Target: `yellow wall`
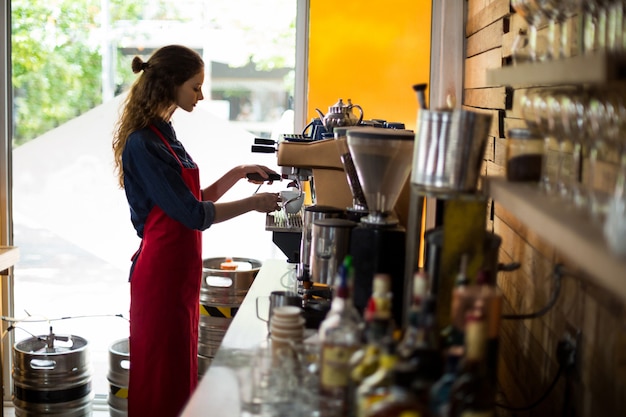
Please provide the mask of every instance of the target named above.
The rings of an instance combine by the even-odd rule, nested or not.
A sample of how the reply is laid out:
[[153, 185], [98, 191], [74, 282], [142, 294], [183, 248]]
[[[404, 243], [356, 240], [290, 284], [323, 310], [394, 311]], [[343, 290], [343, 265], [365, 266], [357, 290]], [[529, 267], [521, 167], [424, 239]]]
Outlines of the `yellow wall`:
[[310, 11], [309, 56], [309, 75], [307, 121], [316, 116], [315, 108], [319, 108], [324, 114], [341, 97], [345, 102], [349, 98], [364, 109], [364, 119], [380, 119], [405, 123], [407, 129], [415, 129], [418, 102], [411, 85], [429, 82], [431, 0], [392, 0], [384, 2], [372, 0], [351, 1], [311, 0]]

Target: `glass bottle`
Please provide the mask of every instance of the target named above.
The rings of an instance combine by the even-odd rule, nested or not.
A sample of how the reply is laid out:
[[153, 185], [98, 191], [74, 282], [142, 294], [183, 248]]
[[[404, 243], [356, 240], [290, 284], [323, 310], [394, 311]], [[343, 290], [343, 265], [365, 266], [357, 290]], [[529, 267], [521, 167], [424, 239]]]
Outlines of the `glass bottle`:
[[449, 348], [445, 355], [446, 359], [446, 364], [444, 373], [432, 386], [430, 392], [430, 409], [432, 417], [449, 417], [450, 398], [450, 394], [452, 386], [457, 379], [457, 375], [459, 363], [463, 354], [463, 350], [458, 346]]
[[456, 380], [452, 386], [450, 394], [450, 404], [449, 417], [463, 417], [480, 415], [482, 417], [491, 417], [495, 415], [494, 408], [495, 389], [488, 369], [487, 358], [488, 325], [483, 315], [479, 312], [473, 312], [468, 315], [465, 328], [465, 354]]
[[460, 297], [454, 308], [453, 325], [456, 330], [462, 334], [466, 332], [464, 328], [468, 314], [478, 314], [482, 317], [487, 327], [487, 360], [489, 372], [494, 384], [497, 377], [497, 364], [499, 345], [499, 331], [501, 318], [502, 300], [502, 295], [495, 285], [495, 283], [488, 272], [480, 269], [476, 276], [475, 283], [464, 287]]
[[321, 343], [320, 393], [320, 407], [321, 415], [325, 417], [336, 416], [345, 416], [349, 408], [349, 397], [350, 359], [354, 353], [362, 345], [362, 318], [352, 303], [349, 293], [347, 278], [350, 267], [349, 260], [340, 266], [339, 280], [335, 295], [331, 304], [331, 312], [320, 326], [320, 335], [323, 335]]
[[430, 413], [427, 402], [422, 401], [413, 389], [414, 377], [413, 369], [405, 366], [402, 362], [398, 362], [392, 371], [392, 384], [386, 397], [374, 404], [366, 414], [367, 417], [406, 417], [410, 416], [429, 417]]
[[439, 379], [443, 372], [444, 368], [444, 364], [442, 354], [439, 345], [439, 339], [436, 327], [436, 306], [435, 297], [429, 295], [424, 301], [421, 313], [414, 318], [415, 324], [410, 325], [415, 328], [411, 331], [417, 336], [411, 342], [404, 345], [404, 350], [398, 352], [399, 362], [403, 367], [406, 373], [411, 373], [413, 379], [411, 388], [420, 401], [424, 404], [428, 404], [431, 386]]
[[466, 253], [461, 256], [460, 268], [455, 281], [455, 286], [452, 292], [451, 307], [451, 323], [442, 332], [442, 339], [443, 351], [454, 346], [462, 348], [464, 343], [464, 309], [468, 296], [468, 287], [470, 282], [466, 272], [469, 258]]
[[379, 368], [381, 355], [385, 344], [393, 342], [393, 325], [391, 309], [391, 294], [389, 290], [390, 283], [388, 275], [379, 274], [374, 277], [373, 284], [374, 290], [365, 311], [365, 331], [366, 341], [364, 346], [356, 352], [351, 359], [351, 373], [349, 393], [351, 416], [356, 416], [357, 410], [357, 390], [367, 378], [371, 376]]
[[541, 170], [544, 151], [543, 140], [540, 134], [530, 129], [524, 128], [517, 128], [508, 130], [508, 136], [506, 150], [506, 178], [510, 181], [529, 181], [538, 182], [541, 177]]
[[361, 315], [353, 304], [350, 294], [351, 283], [351, 279], [354, 269], [352, 265], [352, 256], [347, 254], [342, 263], [338, 269], [335, 285], [335, 293], [329, 310], [319, 327], [318, 332], [318, 336], [321, 343], [324, 342], [327, 332], [331, 327], [335, 327], [340, 320], [340, 318], [343, 314], [345, 320], [350, 320], [357, 326], [362, 333], [364, 325]]
[[410, 307], [407, 326], [399, 343], [397, 349], [399, 357], [407, 357], [423, 337], [420, 325], [424, 300], [428, 294], [428, 275], [422, 270], [415, 273], [413, 278], [412, 297], [412, 302]]
[[364, 315], [366, 321], [379, 320], [390, 320], [392, 315], [391, 302], [392, 304], [391, 281], [391, 276], [388, 274], [378, 273], [374, 275], [372, 283], [372, 292], [365, 310]]
[[374, 405], [388, 396], [394, 379], [393, 369], [397, 361], [397, 357], [393, 340], [387, 339], [384, 343], [380, 354], [378, 367], [375, 372], [363, 380], [356, 390], [356, 417], [366, 417]]

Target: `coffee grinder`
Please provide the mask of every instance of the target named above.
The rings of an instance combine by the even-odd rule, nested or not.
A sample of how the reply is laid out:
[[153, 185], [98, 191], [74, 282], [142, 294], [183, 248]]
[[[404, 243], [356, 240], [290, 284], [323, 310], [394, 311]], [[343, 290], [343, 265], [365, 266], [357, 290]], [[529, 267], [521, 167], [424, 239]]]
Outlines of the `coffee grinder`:
[[415, 133], [409, 130], [372, 128], [347, 129], [347, 142], [368, 207], [368, 215], [361, 218], [357, 226], [352, 229], [349, 253], [352, 255], [355, 272], [353, 287], [353, 299], [355, 306], [360, 312], [364, 311], [372, 291], [373, 276], [377, 273], [385, 273], [391, 276], [391, 288], [393, 295], [393, 318], [399, 326], [403, 321], [406, 230], [400, 224], [397, 216], [394, 212], [395, 204], [411, 170]]

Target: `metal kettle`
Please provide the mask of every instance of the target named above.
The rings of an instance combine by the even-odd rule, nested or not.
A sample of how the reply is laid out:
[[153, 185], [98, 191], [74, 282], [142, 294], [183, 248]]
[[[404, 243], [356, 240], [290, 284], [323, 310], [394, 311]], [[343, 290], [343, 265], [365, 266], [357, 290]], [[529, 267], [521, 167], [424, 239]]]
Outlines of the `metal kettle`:
[[[353, 104], [349, 98], [348, 100], [348, 104], [344, 104], [343, 100], [340, 98], [338, 102], [329, 107], [328, 113], [326, 115], [320, 110], [316, 108], [315, 110], [319, 115], [327, 132], [332, 132], [334, 127], [349, 126], [359, 125], [363, 119], [363, 111], [360, 105]], [[358, 118], [351, 109], [356, 108], [360, 111]]]

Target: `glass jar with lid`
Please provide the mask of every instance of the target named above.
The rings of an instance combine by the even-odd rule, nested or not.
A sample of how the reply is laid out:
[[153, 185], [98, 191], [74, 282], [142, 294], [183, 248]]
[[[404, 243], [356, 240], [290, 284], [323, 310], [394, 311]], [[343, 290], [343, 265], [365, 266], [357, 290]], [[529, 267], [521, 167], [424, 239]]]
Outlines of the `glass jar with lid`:
[[515, 128], [509, 130], [506, 151], [506, 178], [510, 181], [534, 181], [538, 182], [541, 177], [543, 154], [543, 141], [539, 133], [535, 130], [527, 128]]

